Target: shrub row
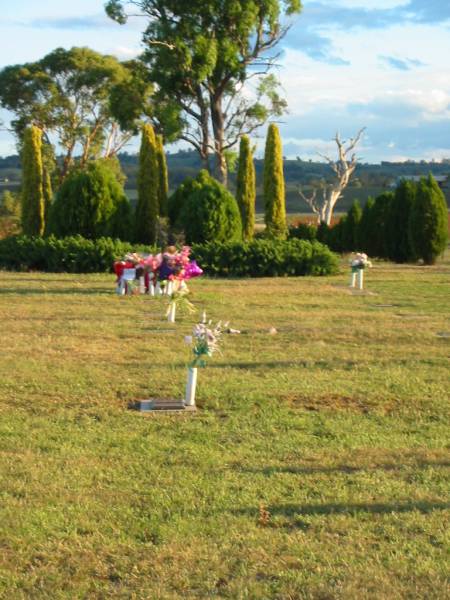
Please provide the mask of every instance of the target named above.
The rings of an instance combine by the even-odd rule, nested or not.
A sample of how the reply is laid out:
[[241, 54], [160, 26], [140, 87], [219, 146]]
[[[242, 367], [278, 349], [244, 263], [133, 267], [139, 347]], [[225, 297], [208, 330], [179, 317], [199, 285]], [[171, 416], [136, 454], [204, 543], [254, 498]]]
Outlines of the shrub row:
[[113, 261], [136, 248], [129, 243], [109, 238], [100, 238], [96, 240], [91, 240], [78, 236], [68, 237], [59, 239], [53, 236], [43, 237], [16, 236], [0, 240], [0, 268], [16, 271], [31, 271], [80, 273], [109, 272], [112, 268]]
[[[193, 246], [193, 256], [202, 267], [207, 275], [218, 276], [252, 277], [298, 275], [327, 275], [336, 272], [338, 265], [336, 256], [325, 246], [316, 241], [292, 240], [285, 241], [265, 240], [255, 240], [247, 243], [217, 243], [197, 244]], [[88, 240], [78, 236], [59, 239], [52, 236], [46, 238], [22, 236], [16, 236], [0, 240], [0, 268], [18, 271], [36, 270], [50, 272], [88, 273], [99, 272], [110, 272], [114, 261], [131, 251], [144, 252], [155, 252], [154, 248], [142, 246], [138, 247], [129, 243], [107, 238]]]
[[291, 238], [312, 240], [316, 239], [337, 252], [362, 251], [373, 257], [386, 258], [399, 263], [416, 262], [419, 258], [426, 264], [433, 264], [446, 249], [448, 238], [448, 210], [444, 194], [432, 175], [417, 182], [402, 180], [394, 192], [384, 192], [374, 200], [370, 197], [362, 211], [358, 201], [354, 201], [348, 212], [332, 228], [323, 223], [318, 227], [303, 224], [290, 228], [289, 233]]
[[204, 268], [207, 274], [219, 276], [252, 277], [309, 275], [327, 275], [335, 273], [338, 268], [337, 257], [325, 246], [316, 241], [312, 242], [294, 239], [289, 241], [256, 239], [250, 242], [242, 243], [227, 243], [219, 244], [211, 243], [193, 246], [193, 254], [198, 263]]

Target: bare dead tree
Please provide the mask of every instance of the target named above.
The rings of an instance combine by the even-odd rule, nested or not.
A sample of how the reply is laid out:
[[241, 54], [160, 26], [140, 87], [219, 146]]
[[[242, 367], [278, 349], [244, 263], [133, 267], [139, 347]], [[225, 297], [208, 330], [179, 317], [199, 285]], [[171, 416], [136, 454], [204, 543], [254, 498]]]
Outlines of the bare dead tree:
[[323, 222], [330, 226], [333, 211], [337, 202], [342, 196], [343, 192], [349, 183], [357, 165], [358, 159], [354, 151], [361, 138], [366, 128], [362, 128], [358, 132], [356, 136], [347, 140], [341, 140], [339, 133], [336, 133], [334, 140], [337, 144], [338, 156], [336, 160], [319, 153], [321, 157], [325, 159], [330, 166], [335, 175], [334, 180], [331, 184], [324, 184], [317, 187], [313, 190], [312, 194], [308, 196], [304, 194], [301, 188], [298, 189], [300, 196], [317, 216], [318, 223]]

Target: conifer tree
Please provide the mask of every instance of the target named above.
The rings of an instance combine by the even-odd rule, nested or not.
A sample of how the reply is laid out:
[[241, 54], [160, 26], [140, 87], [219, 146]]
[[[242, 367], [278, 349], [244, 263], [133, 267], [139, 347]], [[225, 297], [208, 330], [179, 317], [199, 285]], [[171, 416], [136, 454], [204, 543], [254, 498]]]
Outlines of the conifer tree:
[[123, 190], [123, 186], [117, 179], [111, 159], [101, 159], [89, 163], [82, 168], [73, 169], [61, 185], [51, 205], [47, 229], [49, 233], [61, 237], [73, 235], [80, 235], [89, 239], [96, 239], [100, 237], [115, 237], [128, 241], [130, 237], [131, 221], [131, 205]]
[[142, 137], [139, 158], [139, 167], [137, 181], [138, 199], [136, 207], [135, 220], [135, 231], [136, 241], [140, 243], [153, 244], [156, 238], [156, 229], [159, 212], [159, 177], [158, 168], [157, 145], [156, 139], [153, 128], [150, 124], [144, 124], [142, 131]]
[[357, 238], [357, 243], [358, 249], [365, 252], [371, 256], [372, 255], [368, 248], [370, 239], [372, 235], [372, 218], [375, 201], [372, 197], [369, 197], [363, 209], [361, 219], [359, 223]]
[[168, 175], [166, 159], [163, 142], [163, 135], [156, 135], [159, 182], [158, 192], [159, 190], [159, 214], [164, 217], [168, 217]]
[[237, 184], [236, 197], [241, 216], [243, 236], [243, 240], [252, 240], [254, 233], [255, 214], [256, 186], [255, 169], [249, 137], [245, 135], [241, 137], [238, 169], [237, 174]]
[[362, 217], [362, 210], [358, 200], [354, 200], [349, 210], [348, 210], [343, 233], [343, 249], [349, 251], [354, 251], [358, 250], [359, 236], [358, 234], [360, 222]]
[[28, 235], [43, 235], [45, 225], [44, 216], [45, 204], [43, 188], [42, 145], [42, 131], [37, 127], [33, 125], [26, 129], [24, 135], [22, 155], [22, 167], [23, 171], [22, 180], [22, 228], [24, 233]]
[[276, 237], [285, 238], [287, 229], [286, 224], [285, 191], [285, 186], [283, 169], [282, 145], [278, 128], [275, 124], [271, 124], [268, 129], [265, 150], [264, 162], [263, 185], [266, 230], [269, 235]]
[[370, 212], [370, 227], [371, 233], [368, 237], [366, 243], [366, 251], [371, 257], [387, 258], [387, 233], [390, 206], [394, 198], [394, 192], [384, 192], [376, 198], [372, 209]]
[[240, 213], [235, 197], [219, 182], [205, 170], [201, 170], [191, 185], [187, 185], [185, 202], [181, 210], [180, 220], [183, 224], [187, 243], [228, 242], [238, 242], [242, 240], [242, 229]]
[[386, 243], [389, 259], [398, 263], [402, 263], [410, 261], [414, 259], [414, 253], [411, 246], [409, 235], [409, 225], [410, 215], [413, 208], [416, 190], [415, 184], [406, 180], [402, 180], [398, 185], [392, 200], [389, 206], [386, 225]]
[[53, 194], [50, 174], [48, 168], [47, 170], [44, 165], [43, 172], [43, 186], [44, 208], [44, 214], [45, 224], [47, 225], [48, 218], [50, 211]]
[[430, 265], [435, 263], [440, 254], [444, 253], [448, 240], [448, 210], [444, 194], [431, 174], [426, 178], [422, 178], [417, 186], [415, 201], [410, 215], [409, 226], [410, 242], [416, 257], [423, 259], [424, 263]]

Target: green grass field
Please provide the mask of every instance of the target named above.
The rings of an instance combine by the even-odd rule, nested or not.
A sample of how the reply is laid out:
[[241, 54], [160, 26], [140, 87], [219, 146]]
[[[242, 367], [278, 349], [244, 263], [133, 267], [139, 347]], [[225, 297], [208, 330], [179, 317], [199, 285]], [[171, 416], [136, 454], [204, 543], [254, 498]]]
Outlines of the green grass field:
[[279, 599], [441, 599], [450, 597], [448, 582], [449, 515], [450, 259], [430, 268], [379, 263], [366, 275], [367, 291], [350, 293], [347, 269], [333, 278], [226, 280], [200, 279], [192, 282], [192, 301], [213, 319], [229, 320], [242, 334], [224, 336], [223, 351], [199, 374], [197, 415], [142, 415], [128, 408], [130, 402], [147, 397], [182, 397], [189, 352], [183, 336], [190, 333], [194, 317], [187, 316], [171, 327], [164, 319], [163, 301], [142, 297], [116, 297], [112, 275], [83, 276], [0, 273], [1, 356], [0, 373], [0, 597], [7, 599]]

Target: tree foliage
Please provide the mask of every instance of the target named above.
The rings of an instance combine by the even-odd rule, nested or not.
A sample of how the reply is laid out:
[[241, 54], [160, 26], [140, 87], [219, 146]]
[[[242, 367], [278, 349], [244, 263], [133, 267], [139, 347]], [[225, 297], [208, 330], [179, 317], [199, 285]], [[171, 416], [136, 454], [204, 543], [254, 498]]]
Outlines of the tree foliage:
[[9, 190], [4, 190], [3, 194], [0, 200], [0, 217], [11, 217], [16, 218], [20, 217], [21, 208], [20, 204], [20, 200], [14, 193]]
[[343, 228], [343, 246], [345, 250], [352, 251], [358, 250], [359, 242], [359, 229], [362, 216], [362, 209], [357, 199], [352, 204], [347, 213]]
[[[178, 136], [194, 146], [204, 161], [204, 166], [209, 168], [209, 153], [214, 152], [220, 178], [225, 184], [227, 177], [226, 151], [233, 147], [243, 133], [249, 133], [265, 122], [272, 115], [280, 115], [287, 104], [279, 97], [276, 79], [269, 72], [277, 56], [271, 52], [288, 28], [281, 21], [301, 11], [301, 0], [192, 0], [188, 3], [184, 0], [131, 0], [109, 0], [106, 5], [107, 14], [120, 23], [126, 23], [125, 5], [132, 4], [149, 20], [143, 35], [145, 47], [144, 59], [149, 68], [151, 80], [158, 85], [156, 108], [165, 123], [169, 122], [173, 131], [178, 128]], [[255, 78], [253, 99], [242, 93], [250, 77]]]
[[168, 191], [169, 189], [167, 165], [163, 142], [163, 137], [161, 134], [156, 136], [157, 157], [159, 180], [158, 188], [159, 208], [159, 214], [164, 217], [168, 217]]
[[185, 195], [185, 199], [180, 211], [179, 222], [183, 226], [187, 243], [224, 242], [234, 242], [242, 240], [242, 225], [238, 207], [235, 198], [227, 189], [203, 169], [196, 178], [189, 183], [190, 193]]
[[[67, 50], [59, 47], [37, 62], [9, 66], [0, 71], [0, 104], [14, 114], [11, 124], [20, 144], [25, 130], [31, 123], [38, 125], [43, 132], [47, 142], [51, 142], [64, 152], [60, 175], [62, 180], [74, 163], [74, 153], [79, 152], [81, 166], [91, 160], [115, 154], [136, 131], [137, 120], [149, 110], [149, 96], [152, 90], [151, 85], [143, 81], [138, 81], [141, 73], [135, 61], [120, 63], [115, 57], [102, 55], [87, 48], [74, 48]], [[120, 117], [124, 115], [126, 110], [128, 115], [122, 122], [123, 130], [119, 124]], [[114, 106], [119, 114], [117, 118], [112, 114]], [[122, 98], [119, 112], [117, 98]]]
[[170, 197], [168, 203], [168, 213], [170, 225], [173, 230], [178, 231], [183, 230], [183, 226], [182, 217], [184, 208], [187, 204], [189, 198], [198, 185], [195, 178], [187, 177], [183, 181]]
[[160, 179], [158, 168], [158, 152], [155, 134], [152, 125], [147, 124], [142, 127], [142, 136], [139, 157], [139, 167], [137, 183], [138, 197], [135, 215], [135, 235], [136, 241], [140, 243], [153, 244], [156, 239], [156, 233], [159, 210], [160, 195], [159, 191]]
[[370, 225], [369, 234], [366, 236], [364, 250], [370, 256], [383, 258], [387, 258], [387, 233], [390, 210], [390, 206], [394, 199], [394, 192], [385, 192], [377, 196], [370, 212]]
[[388, 258], [398, 263], [402, 263], [410, 261], [414, 259], [414, 254], [411, 246], [409, 232], [409, 222], [415, 199], [416, 190], [416, 186], [412, 181], [402, 180], [397, 186], [391, 202], [390, 202], [386, 225], [386, 241]]
[[431, 174], [426, 178], [422, 178], [418, 184], [415, 199], [409, 221], [409, 227], [410, 241], [415, 255], [423, 260], [425, 264], [434, 264], [436, 260], [445, 250], [448, 240], [448, 212], [444, 194]]
[[114, 172], [105, 161], [93, 161], [83, 168], [74, 169], [67, 177], [58, 190], [50, 211], [49, 232], [59, 237], [64, 237], [74, 235], [80, 235], [88, 239], [94, 239], [106, 236], [118, 237], [126, 240], [130, 238], [130, 219], [131, 209], [129, 201], [123, 192], [123, 188], [116, 178]]
[[20, 197], [9, 190], [5, 190], [0, 200], [0, 239], [20, 233], [20, 218], [21, 206]]
[[372, 257], [387, 258], [387, 241], [389, 222], [390, 207], [394, 197], [394, 192], [384, 192], [375, 199], [369, 197], [364, 207], [357, 231], [357, 246], [347, 249], [350, 250], [358, 249], [365, 252]]
[[283, 170], [283, 161], [281, 140], [278, 128], [275, 124], [271, 124], [268, 129], [266, 141], [264, 160], [263, 185], [266, 230], [269, 235], [275, 237], [285, 237], [287, 229], [286, 224], [285, 191], [285, 186]]
[[236, 198], [240, 211], [242, 223], [243, 239], [248, 240], [252, 239], [254, 234], [255, 216], [256, 186], [255, 165], [254, 167], [253, 155], [248, 136], [242, 136], [240, 143], [239, 161], [237, 175], [237, 181]]
[[358, 230], [357, 239], [357, 246], [360, 250], [365, 252], [371, 256], [374, 254], [371, 254], [366, 250], [367, 240], [372, 234], [372, 227], [371, 218], [373, 209], [375, 202], [374, 198], [369, 197], [366, 202], [362, 211], [361, 217]]
[[32, 126], [27, 128], [24, 134], [24, 140], [22, 152], [22, 227], [24, 234], [41, 236], [44, 232], [45, 224], [44, 218], [45, 214], [45, 202], [43, 184], [42, 143], [42, 132], [37, 126]]

